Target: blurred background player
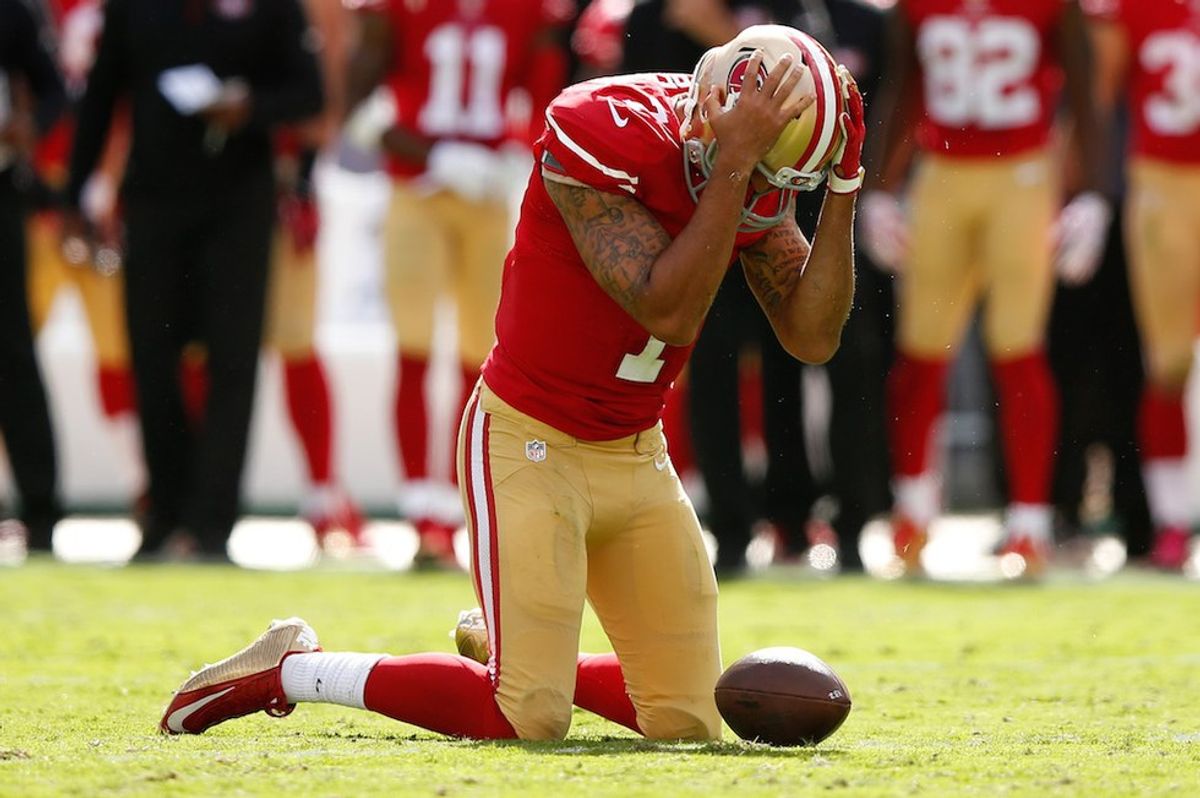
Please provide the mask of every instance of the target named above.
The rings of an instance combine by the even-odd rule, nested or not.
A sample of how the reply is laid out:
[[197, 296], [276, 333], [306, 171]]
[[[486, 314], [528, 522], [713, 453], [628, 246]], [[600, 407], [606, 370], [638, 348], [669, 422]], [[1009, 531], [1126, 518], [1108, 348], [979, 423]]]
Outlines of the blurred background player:
[[[424, 557], [454, 564], [452, 534], [463, 521], [461, 503], [450, 476], [431, 471], [430, 436], [426, 387], [437, 304], [446, 295], [455, 301], [457, 325], [457, 357], [462, 388], [454, 400], [455, 420], [491, 346], [503, 259], [511, 238], [510, 196], [528, 172], [527, 148], [543, 127], [542, 110], [564, 84], [565, 70], [562, 26], [571, 19], [573, 4], [566, 0], [357, 0], [361, 36], [350, 62], [349, 108], [359, 106], [348, 123], [348, 136], [365, 146], [382, 144], [395, 187], [384, 230], [388, 298], [398, 338], [399, 354], [395, 420], [404, 478], [398, 509], [417, 527]], [[519, 124], [514, 118], [513, 105], [519, 91], [527, 107]]]
[[[335, 477], [336, 453], [331, 393], [326, 370], [314, 343], [319, 282], [316, 247], [320, 224], [313, 179], [319, 155], [333, 143], [343, 113], [348, 13], [340, 0], [305, 0], [305, 10], [319, 40], [326, 104], [320, 117], [280, 131], [274, 138], [278, 205], [268, 287], [263, 348], [280, 356], [288, 416], [304, 459], [307, 487], [300, 503], [300, 515], [311, 524], [321, 544], [360, 543], [363, 517], [356, 503]], [[183, 381], [189, 412], [194, 421], [202, 417], [207, 393], [205, 354], [195, 347], [185, 354]], [[339, 541], [334, 533], [349, 536]]]
[[46, 43], [53, 40], [43, 28], [48, 21], [21, 0], [0, 0], [0, 431], [19, 494], [21, 522], [25, 525], [28, 548], [48, 551], [54, 526], [61, 516], [56, 451], [44, 387], [34, 349], [26, 275], [26, 212], [35, 177], [31, 161], [37, 138], [47, 131], [62, 111], [66, 100], [62, 81]]
[[[120, 112], [98, 168], [89, 179], [83, 197], [83, 211], [97, 231], [99, 245], [94, 253], [85, 250], [63, 251], [57, 206], [65, 188], [74, 122], [69, 117], [60, 121], [38, 147], [36, 161], [38, 176], [46, 187], [46, 206], [29, 221], [30, 306], [35, 330], [42, 330], [62, 290], [73, 287], [81, 300], [93, 346], [96, 369], [96, 386], [101, 410], [127, 462], [138, 472], [137, 491], [144, 491], [144, 477], [137, 430], [136, 410], [122, 295], [121, 256], [121, 224], [116, 192], [128, 148], [128, 118]], [[82, 95], [94, 59], [103, 17], [101, 0], [53, 0], [48, 4], [57, 30], [57, 58], [70, 97], [77, 101]]]
[[[1056, 265], [1062, 279], [1079, 283], [1089, 278], [1099, 258], [1110, 217], [1093, 103], [1086, 28], [1076, 0], [900, 0], [890, 16], [888, 65], [874, 113], [872, 156], [875, 189], [863, 197], [863, 242], [879, 264], [899, 270], [897, 358], [888, 380], [895, 501], [893, 518], [895, 550], [908, 571], [918, 571], [927, 528], [940, 510], [939, 482], [929, 456], [931, 430], [943, 407], [947, 370], [982, 299], [984, 339], [996, 387], [1008, 491], [1003, 553], [1020, 557], [1017, 570], [1030, 577], [1044, 567], [1052, 544], [1051, 480], [1057, 425], [1056, 391], [1042, 348]], [[1057, 217], [1057, 251], [1051, 246], [1060, 202], [1058, 180], [1049, 147], [1062, 75], [1084, 162], [1085, 188]], [[915, 135], [923, 154], [909, 194], [908, 221], [899, 201], [896, 170], [889, 168], [914, 107], [919, 109]]]
[[1178, 571], [1190, 555], [1195, 491], [1187, 477], [1188, 440], [1183, 402], [1184, 390], [1192, 369], [1200, 299], [1200, 3], [1195, 0], [1090, 0], [1086, 7], [1093, 16], [1099, 90], [1103, 109], [1111, 112], [1125, 94], [1131, 121], [1128, 170], [1129, 190], [1124, 221], [1135, 309], [1142, 337], [1147, 378], [1141, 401], [1139, 438], [1148, 503], [1156, 530], [1150, 560], [1156, 567]]
[[[107, 0], [98, 52], [79, 110], [64, 217], [64, 232], [71, 238], [92, 238], [79, 211], [84, 187], [107, 140], [116, 105], [127, 96], [132, 116], [131, 146], [121, 192], [126, 223], [125, 300], [149, 488], [149, 506], [142, 543], [143, 555], [227, 559], [226, 541], [239, 512], [240, 489], [257, 368], [276, 198], [270, 137], [276, 126], [314, 116], [321, 110], [321, 78], [313, 51], [317, 45], [297, 0], [201, 3], [181, 0]], [[211, 387], [199, 425], [188, 426], [180, 383], [181, 354], [192, 342], [205, 348]]]

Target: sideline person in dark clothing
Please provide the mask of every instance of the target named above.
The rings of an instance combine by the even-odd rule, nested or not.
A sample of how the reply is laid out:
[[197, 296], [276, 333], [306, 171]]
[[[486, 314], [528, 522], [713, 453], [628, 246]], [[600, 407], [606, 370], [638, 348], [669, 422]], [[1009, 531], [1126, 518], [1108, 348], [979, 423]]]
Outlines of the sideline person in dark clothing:
[[49, 550], [53, 526], [62, 515], [57, 490], [57, 462], [45, 391], [36, 359], [27, 297], [25, 220], [26, 194], [35, 188], [30, 155], [38, 134], [47, 131], [66, 105], [64, 89], [51, 53], [47, 51], [38, 21], [28, 4], [19, 0], [0, 0], [0, 434], [7, 452], [21, 502], [20, 518], [27, 530], [29, 549]]
[[[98, 54], [80, 108], [66, 201], [77, 210], [84, 184], [98, 161], [118, 100], [129, 97], [133, 121], [131, 150], [122, 190], [126, 227], [126, 305], [149, 485], [149, 514], [144, 523], [143, 555], [225, 557], [226, 539], [236, 519], [262, 328], [267, 270], [275, 206], [271, 128], [319, 113], [322, 103], [321, 80], [314, 52], [318, 43], [297, 0], [108, 0]], [[208, 354], [209, 392], [204, 417], [193, 429], [186, 420], [179, 384], [180, 352], [192, 341], [203, 345]], [[72, 211], [71, 231], [82, 232], [81, 216]]]

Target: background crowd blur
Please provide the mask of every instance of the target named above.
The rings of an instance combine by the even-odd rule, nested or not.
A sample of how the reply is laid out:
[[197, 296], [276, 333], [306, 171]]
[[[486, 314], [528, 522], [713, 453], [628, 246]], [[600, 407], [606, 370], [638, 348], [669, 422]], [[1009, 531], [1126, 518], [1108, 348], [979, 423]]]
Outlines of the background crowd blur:
[[[226, 542], [242, 516], [298, 517], [325, 553], [365, 559], [386, 537], [372, 532], [403, 521], [419, 563], [456, 567], [455, 531], [463, 521], [451, 467], [456, 418], [490, 346], [503, 262], [544, 106], [566, 82], [630, 71], [690, 71], [702, 53], [749, 25], [777, 21], [811, 33], [854, 73], [868, 104], [870, 177], [861, 203], [856, 298], [839, 353], [825, 366], [803, 366], [781, 350], [738, 269], [731, 269], [663, 419], [675, 463], [709, 531], [722, 577], [772, 568], [792, 574], [876, 573], [1028, 577], [1065, 564], [1110, 573], [1129, 556], [1169, 572], [1194, 572], [1195, 468], [1188, 455], [1185, 413], [1200, 280], [1200, 1], [1148, 0], [1140, 17], [1115, 0], [883, 0], [201, 0], [0, 0], [5, 32], [0, 38], [0, 427], [10, 473], [0, 475], [0, 544], [24, 543], [63, 556], [71, 535], [102, 534], [79, 518], [132, 517], [142, 533], [136, 554], [145, 560], [226, 560]], [[797, 203], [802, 229], [815, 229], [821, 190]]]

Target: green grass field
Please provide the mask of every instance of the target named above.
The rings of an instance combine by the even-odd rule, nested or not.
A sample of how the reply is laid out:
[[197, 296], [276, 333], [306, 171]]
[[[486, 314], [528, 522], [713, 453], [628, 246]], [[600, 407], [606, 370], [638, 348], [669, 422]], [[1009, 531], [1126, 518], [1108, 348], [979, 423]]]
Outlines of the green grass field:
[[[831, 663], [850, 687], [855, 707], [839, 733], [816, 748], [777, 750], [728, 740], [719, 744], [650, 744], [578, 710], [569, 740], [558, 744], [488, 744], [447, 740], [369, 713], [322, 705], [304, 705], [283, 721], [260, 715], [223, 725], [199, 737], [164, 738], [154, 731], [162, 706], [190, 669], [226, 655], [257, 636], [271, 619], [299, 613], [316, 627], [327, 649], [403, 652], [451, 649], [447, 633], [458, 609], [471, 602], [469, 582], [461, 575], [404, 575], [327, 570], [280, 575], [214, 567], [96, 569], [35, 562], [0, 573], [0, 795], [504, 795], [701, 796], [722, 795], [1200, 795], [1200, 592], [1195, 584], [1131, 572], [1100, 584], [1059, 581], [1040, 586], [963, 586], [877, 583], [854, 577], [825, 582], [748, 581], [723, 587], [721, 619], [725, 661], [762, 646], [788, 644], [808, 648]], [[590, 616], [584, 634], [585, 649], [604, 650], [604, 639]]]

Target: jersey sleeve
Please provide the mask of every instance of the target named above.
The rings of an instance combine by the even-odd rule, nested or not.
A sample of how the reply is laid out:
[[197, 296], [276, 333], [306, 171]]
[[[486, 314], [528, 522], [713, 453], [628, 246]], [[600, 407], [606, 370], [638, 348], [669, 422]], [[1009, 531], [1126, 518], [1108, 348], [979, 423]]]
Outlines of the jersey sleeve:
[[640, 177], [657, 153], [662, 153], [661, 139], [669, 133], [660, 117], [665, 116], [666, 109], [653, 106], [647, 99], [605, 91], [587, 89], [588, 84], [580, 84], [562, 93], [546, 110], [547, 128], [539, 142], [537, 155], [544, 173], [550, 179], [560, 178], [611, 193], [638, 194]]

